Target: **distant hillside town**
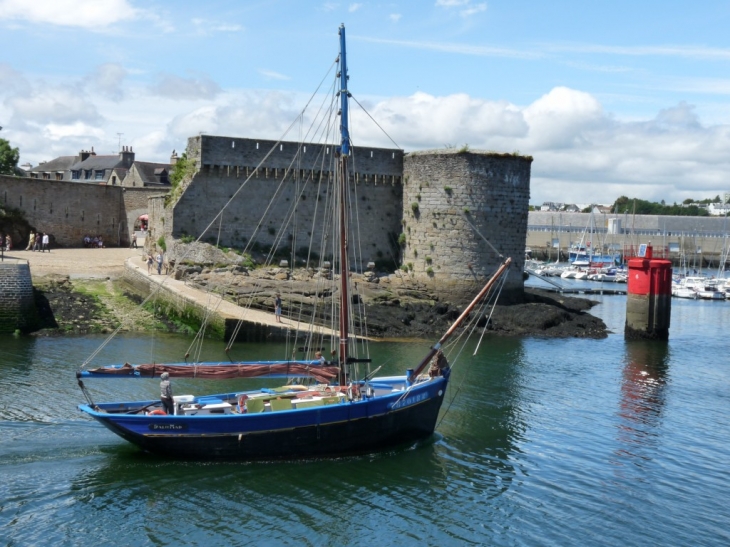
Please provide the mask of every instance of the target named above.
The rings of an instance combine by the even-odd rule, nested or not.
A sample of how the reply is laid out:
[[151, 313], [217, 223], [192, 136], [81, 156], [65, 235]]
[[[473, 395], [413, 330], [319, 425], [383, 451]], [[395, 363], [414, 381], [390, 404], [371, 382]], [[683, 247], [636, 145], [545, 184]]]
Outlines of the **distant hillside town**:
[[[635, 214], [659, 214], [672, 215], [681, 214], [689, 216], [730, 216], [730, 193], [726, 193], [723, 201], [718, 197], [713, 200], [705, 200], [698, 202], [690, 200], [669, 207], [663, 203], [655, 204], [641, 200], [642, 205], [650, 204], [652, 210], [646, 210], [646, 207], [637, 209]], [[543, 212], [588, 213], [601, 214], [624, 213], [630, 211], [625, 206], [619, 209], [617, 205], [622, 198], [612, 205], [590, 204], [580, 204], [553, 202], [546, 202], [538, 206], [531, 206], [531, 210]], [[667, 209], [662, 211], [656, 209]]]

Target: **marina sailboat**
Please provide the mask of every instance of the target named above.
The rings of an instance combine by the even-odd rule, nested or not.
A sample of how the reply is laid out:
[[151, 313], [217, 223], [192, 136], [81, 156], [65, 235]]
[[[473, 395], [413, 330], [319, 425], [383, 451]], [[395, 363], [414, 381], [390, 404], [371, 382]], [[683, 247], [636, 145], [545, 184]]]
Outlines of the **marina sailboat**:
[[[337, 240], [332, 279], [337, 285], [337, 311], [332, 314], [339, 322], [330, 339], [333, 357], [329, 362], [313, 354], [316, 343], [308, 343], [303, 349], [309, 357], [301, 359], [287, 358], [265, 361], [191, 362], [140, 364], [123, 363], [90, 368], [90, 362], [85, 363], [77, 373], [78, 383], [87, 401], [78, 409], [124, 439], [146, 451], [168, 457], [202, 459], [278, 460], [333, 456], [371, 452], [427, 438], [433, 434], [446, 392], [453, 364], [448, 362], [447, 343], [455, 334], [467, 331], [466, 325], [484, 317], [485, 303], [492, 303], [510, 265], [511, 258], [503, 259], [493, 275], [438, 341], [427, 350], [420, 361], [404, 367], [402, 375], [376, 376], [380, 369], [361, 348], [368, 338], [352, 331], [356, 322], [352, 320], [353, 294], [348, 257], [348, 241], [352, 231], [348, 206], [348, 160], [353, 152], [349, 129], [349, 98], [344, 25], [339, 30], [338, 100], [339, 142], [334, 144], [337, 167], [333, 183], [333, 238]], [[160, 399], [113, 402], [95, 402], [88, 384], [97, 379], [155, 379], [174, 378], [216, 379], [249, 378], [272, 378], [272, 387], [198, 395], [176, 395], [166, 413]]]
[[594, 213], [590, 212], [589, 222], [584, 231], [579, 243], [572, 246], [569, 251], [569, 262], [571, 266], [584, 268], [600, 268], [616, 266], [620, 263], [620, 258], [614, 254], [605, 253], [600, 250], [601, 245], [597, 244], [598, 232], [596, 231]]

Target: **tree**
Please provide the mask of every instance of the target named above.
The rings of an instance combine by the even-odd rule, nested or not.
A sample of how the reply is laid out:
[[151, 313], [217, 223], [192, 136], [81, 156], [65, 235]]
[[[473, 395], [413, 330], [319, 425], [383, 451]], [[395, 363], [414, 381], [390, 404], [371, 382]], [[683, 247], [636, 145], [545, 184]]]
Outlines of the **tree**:
[[10, 143], [4, 139], [0, 139], [0, 174], [9, 175], [18, 175], [18, 170], [19, 152], [18, 148], [11, 148]]

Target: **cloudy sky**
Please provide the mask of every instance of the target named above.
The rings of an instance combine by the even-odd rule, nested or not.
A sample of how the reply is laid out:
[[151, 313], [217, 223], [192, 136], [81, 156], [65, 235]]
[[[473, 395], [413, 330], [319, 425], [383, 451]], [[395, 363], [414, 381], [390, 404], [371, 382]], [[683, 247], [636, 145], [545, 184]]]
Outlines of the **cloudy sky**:
[[[394, 141], [406, 151], [454, 146], [533, 155], [531, 203], [554, 201], [578, 203], [612, 203], [619, 195], [666, 202], [708, 198], [730, 192], [730, 2], [709, 0], [694, 3], [674, 0], [611, 1], [455, 0], [328, 2], [297, 0], [174, 0], [0, 0], [0, 136], [21, 150], [21, 164], [39, 162], [93, 147], [99, 154], [115, 154], [121, 145], [133, 146], [139, 160], [167, 161], [173, 149], [183, 151], [188, 137], [202, 133], [242, 137], [280, 138], [337, 57], [339, 23], [347, 25], [350, 90]], [[387, 136], [371, 122], [353, 131], [355, 145], [392, 146]]]

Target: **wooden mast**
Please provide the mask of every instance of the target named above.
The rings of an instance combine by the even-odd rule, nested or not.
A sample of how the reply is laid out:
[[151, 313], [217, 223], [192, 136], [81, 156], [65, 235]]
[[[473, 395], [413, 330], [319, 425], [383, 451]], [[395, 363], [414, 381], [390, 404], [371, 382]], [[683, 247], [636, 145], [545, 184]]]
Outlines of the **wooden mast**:
[[349, 314], [349, 306], [348, 279], [349, 273], [347, 236], [348, 238], [347, 188], [348, 184], [347, 159], [350, 153], [350, 142], [348, 126], [348, 96], [347, 83], [348, 77], [347, 72], [345, 34], [345, 27], [342, 23], [339, 30], [340, 40], [340, 112], [341, 146], [339, 152], [340, 169], [338, 213], [339, 223], [340, 251], [340, 340], [339, 363], [340, 370], [339, 379], [340, 385], [344, 385], [346, 381], [345, 372], [348, 360]]

